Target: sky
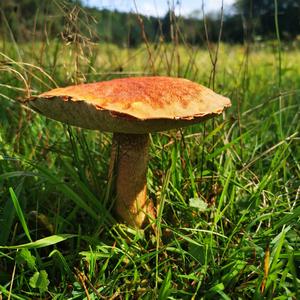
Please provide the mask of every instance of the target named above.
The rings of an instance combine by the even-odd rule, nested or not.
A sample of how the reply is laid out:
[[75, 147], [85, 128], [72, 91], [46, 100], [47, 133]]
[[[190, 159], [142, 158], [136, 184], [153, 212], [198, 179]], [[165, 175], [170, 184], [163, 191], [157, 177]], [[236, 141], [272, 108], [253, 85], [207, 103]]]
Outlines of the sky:
[[[182, 15], [187, 16], [194, 11], [202, 9], [202, 0], [139, 0], [135, 0], [136, 5], [139, 13], [144, 15], [159, 16], [164, 16], [167, 11], [169, 6], [168, 3], [175, 3], [175, 9], [176, 13]], [[136, 11], [134, 3], [134, 0], [83, 0], [83, 3], [93, 7], [104, 8], [113, 10], [117, 9], [117, 10], [125, 12]], [[222, 0], [203, 0], [204, 4], [205, 12], [216, 12], [220, 11]], [[223, 0], [226, 8], [235, 2], [235, 0]], [[176, 4], [178, 2], [181, 4]]]

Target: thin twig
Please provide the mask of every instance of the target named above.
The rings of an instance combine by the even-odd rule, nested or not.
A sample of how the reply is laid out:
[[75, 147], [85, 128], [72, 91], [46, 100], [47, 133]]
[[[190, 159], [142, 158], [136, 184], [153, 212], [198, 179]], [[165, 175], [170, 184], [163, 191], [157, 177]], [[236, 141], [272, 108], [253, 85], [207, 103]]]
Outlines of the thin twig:
[[16, 270], [16, 263], [15, 261], [12, 273], [12, 276], [9, 290], [8, 299], [9, 300], [10, 300], [12, 291], [13, 284]]
[[83, 273], [75, 267], [74, 266], [75, 274], [76, 272], [75, 276], [81, 284], [84, 289], [86, 296], [88, 300], [91, 300], [88, 290], [85, 283], [85, 279]]

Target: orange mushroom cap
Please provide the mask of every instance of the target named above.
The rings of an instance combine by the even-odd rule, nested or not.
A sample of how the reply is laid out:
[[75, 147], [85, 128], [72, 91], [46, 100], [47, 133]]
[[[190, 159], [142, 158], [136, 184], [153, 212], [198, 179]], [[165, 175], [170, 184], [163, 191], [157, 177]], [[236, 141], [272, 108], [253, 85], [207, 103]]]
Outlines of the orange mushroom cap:
[[157, 77], [132, 77], [94, 83], [78, 85], [54, 89], [28, 100], [28, 105], [44, 115], [59, 121], [84, 128], [114, 132], [135, 133], [145, 133], [177, 128], [199, 122], [205, 119], [222, 113], [224, 109], [231, 106], [230, 100], [201, 85], [186, 79], [155, 76]]

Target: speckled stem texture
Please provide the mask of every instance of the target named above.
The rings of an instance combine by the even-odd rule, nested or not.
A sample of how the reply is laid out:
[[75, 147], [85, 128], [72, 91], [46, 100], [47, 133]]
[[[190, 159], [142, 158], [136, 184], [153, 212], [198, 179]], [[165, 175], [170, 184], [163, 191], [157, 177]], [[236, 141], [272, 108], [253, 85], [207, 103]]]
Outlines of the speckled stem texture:
[[115, 174], [116, 197], [115, 210], [118, 216], [127, 224], [136, 228], [141, 228], [147, 217], [147, 214], [153, 214], [153, 206], [151, 201], [147, 199], [147, 176], [148, 158], [149, 138], [149, 134], [134, 134], [114, 133], [113, 138], [113, 147], [112, 151], [115, 152], [115, 168], [114, 166]]

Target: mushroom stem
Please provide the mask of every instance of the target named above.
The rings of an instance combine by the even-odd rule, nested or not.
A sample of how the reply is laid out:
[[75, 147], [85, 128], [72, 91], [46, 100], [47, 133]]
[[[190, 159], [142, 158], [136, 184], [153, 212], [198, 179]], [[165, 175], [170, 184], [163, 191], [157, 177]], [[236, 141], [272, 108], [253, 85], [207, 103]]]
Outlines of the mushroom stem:
[[152, 204], [151, 200], [147, 200], [147, 176], [148, 158], [149, 138], [149, 134], [134, 134], [114, 133], [113, 138], [112, 158], [114, 167], [116, 194], [115, 211], [120, 218], [126, 223], [136, 228], [141, 228], [148, 214], [154, 216], [153, 204]]

